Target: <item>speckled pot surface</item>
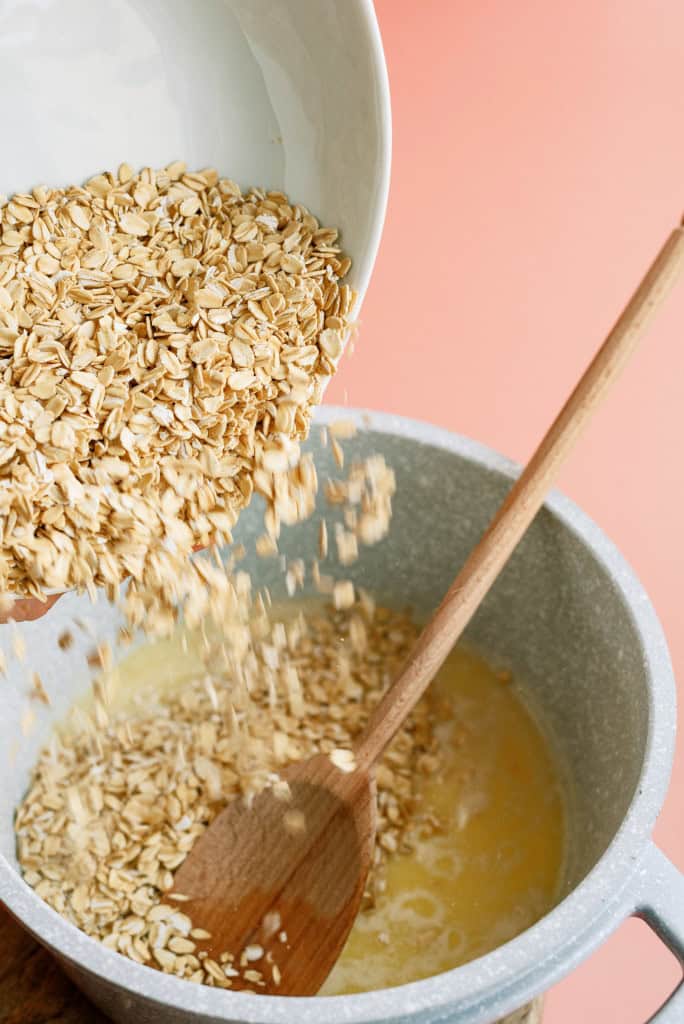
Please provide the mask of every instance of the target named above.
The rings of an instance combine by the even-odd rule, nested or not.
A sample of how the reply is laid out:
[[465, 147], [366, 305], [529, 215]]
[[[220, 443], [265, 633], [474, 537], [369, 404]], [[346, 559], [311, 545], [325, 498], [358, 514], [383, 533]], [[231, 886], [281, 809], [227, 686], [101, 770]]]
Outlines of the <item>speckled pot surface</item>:
[[[4, 781], [0, 801], [0, 897], [15, 917], [58, 956], [68, 973], [114, 1021], [141, 1024], [371, 1024], [447, 1024], [490, 1024], [540, 993], [572, 969], [630, 914], [642, 915], [684, 962], [684, 880], [651, 842], [651, 832], [666, 791], [673, 751], [676, 714], [672, 671], [663, 633], [645, 592], [615, 548], [581, 511], [561, 495], [552, 495], [469, 628], [467, 640], [496, 663], [510, 667], [522, 683], [530, 705], [556, 745], [568, 782], [569, 851], [564, 894], [558, 905], [533, 927], [487, 956], [435, 978], [365, 995], [303, 999], [260, 997], [199, 987], [136, 964], [102, 947], [57, 916], [23, 882], [17, 872], [12, 823], [14, 807], [26, 789], [30, 768], [53, 723], [87, 685], [87, 638], [79, 639], [68, 652], [57, 651], [56, 638], [77, 616], [86, 617], [112, 639], [119, 622], [104, 602], [92, 608], [86, 599], [69, 594], [41, 621], [20, 625], [29, 653], [29, 666], [10, 665], [9, 678], [0, 688], [0, 767]], [[517, 468], [481, 445], [433, 427], [387, 415], [356, 413], [362, 432], [347, 446], [348, 458], [380, 451], [396, 470], [398, 485], [391, 535], [346, 573], [389, 603], [412, 606], [423, 615], [434, 607], [501, 500]], [[20, 720], [25, 706], [27, 669], [39, 671], [54, 704], [38, 711], [36, 729], [20, 741]], [[316, 521], [285, 531], [280, 549], [292, 558], [315, 550]], [[248, 557], [248, 568], [277, 595], [284, 590], [276, 561]], [[256, 501], [242, 517], [236, 535], [251, 550], [261, 527], [261, 509]], [[681, 987], [656, 1016], [659, 1024], [684, 1021], [684, 991]], [[315, 430], [310, 441], [321, 478], [337, 473]], [[325, 409], [318, 419], [350, 418], [349, 410]]]

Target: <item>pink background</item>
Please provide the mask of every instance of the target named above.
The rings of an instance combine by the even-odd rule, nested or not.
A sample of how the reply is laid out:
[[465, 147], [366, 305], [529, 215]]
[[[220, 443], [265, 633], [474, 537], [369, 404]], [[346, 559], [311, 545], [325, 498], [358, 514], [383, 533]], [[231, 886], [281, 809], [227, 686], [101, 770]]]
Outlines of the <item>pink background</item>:
[[[389, 66], [394, 125], [393, 181], [383, 242], [363, 312], [360, 341], [328, 393], [328, 400], [392, 411], [428, 420], [481, 440], [516, 459], [525, 460], [684, 207], [684, 4], [677, 0], [375, 0]], [[668, 633], [676, 669], [684, 671], [682, 520], [684, 504], [684, 288], [681, 284], [615, 391], [595, 419], [563, 475], [561, 485], [614, 539], [644, 582]], [[549, 994], [545, 1024], [576, 1024], [585, 1021], [642, 1024], [681, 975], [676, 963], [642, 923], [631, 921], [597, 954]], [[656, 839], [684, 870], [684, 744], [680, 741], [672, 788], [656, 830]]]

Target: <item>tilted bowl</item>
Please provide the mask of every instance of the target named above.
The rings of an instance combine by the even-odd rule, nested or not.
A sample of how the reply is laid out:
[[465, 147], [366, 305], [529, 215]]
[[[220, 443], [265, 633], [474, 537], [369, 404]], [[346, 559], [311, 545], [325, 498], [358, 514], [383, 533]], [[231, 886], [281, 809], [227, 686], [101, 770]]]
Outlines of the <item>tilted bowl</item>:
[[0, 92], [4, 98], [3, 125], [7, 140], [0, 163], [0, 198], [41, 185], [74, 185], [126, 161], [133, 167], [159, 168], [181, 158], [193, 169], [211, 166], [243, 187], [254, 186], [284, 191], [293, 201], [307, 206], [322, 224], [341, 229], [341, 245], [353, 264], [345, 280], [359, 295], [353, 313], [358, 314], [375, 260], [386, 209], [391, 158], [391, 115], [386, 66], [372, 0], [204, 0], [197, 4], [181, 0], [16, 0], [0, 2]]

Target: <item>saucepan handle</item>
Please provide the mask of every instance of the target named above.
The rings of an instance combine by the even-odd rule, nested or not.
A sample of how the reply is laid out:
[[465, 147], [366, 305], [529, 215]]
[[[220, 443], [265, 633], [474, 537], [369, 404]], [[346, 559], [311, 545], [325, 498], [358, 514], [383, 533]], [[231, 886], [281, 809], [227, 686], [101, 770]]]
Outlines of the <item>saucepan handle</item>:
[[[684, 971], [684, 876], [655, 845], [651, 844], [641, 864], [641, 888], [632, 914], [645, 921], [677, 958]], [[682, 1024], [684, 1020], [684, 979], [655, 1014], [649, 1018], [648, 1024]]]

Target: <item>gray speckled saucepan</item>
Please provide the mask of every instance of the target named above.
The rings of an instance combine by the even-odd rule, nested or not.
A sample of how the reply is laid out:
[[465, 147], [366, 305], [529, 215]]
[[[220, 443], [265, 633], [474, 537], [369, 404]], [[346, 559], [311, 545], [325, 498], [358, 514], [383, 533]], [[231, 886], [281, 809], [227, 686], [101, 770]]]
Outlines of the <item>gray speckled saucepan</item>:
[[[29, 665], [10, 662], [9, 677], [0, 688], [0, 760], [4, 783], [0, 797], [0, 901], [40, 941], [53, 951], [72, 978], [113, 1021], [140, 1024], [410, 1024], [490, 1024], [548, 988], [594, 950], [628, 915], [641, 915], [684, 963], [684, 879], [650, 840], [667, 787], [675, 735], [675, 688], [666, 643], [649, 599], [626, 563], [600, 530], [571, 502], [556, 493], [547, 502], [469, 628], [466, 639], [496, 664], [512, 668], [532, 709], [555, 746], [567, 779], [569, 843], [564, 888], [557, 905], [532, 927], [486, 956], [429, 979], [367, 994], [307, 999], [255, 996], [200, 987], [134, 963], [104, 948], [51, 911], [18, 874], [13, 831], [13, 811], [26, 788], [31, 767], [53, 724], [87, 685], [86, 654], [92, 642], [76, 629], [73, 648], [60, 652], [55, 640], [78, 616], [89, 618], [101, 634], [114, 638], [118, 621], [105, 601], [92, 608], [86, 598], [68, 594], [42, 621], [20, 625], [29, 653]], [[386, 601], [430, 613], [498, 505], [517, 470], [511, 463], [480, 445], [437, 428], [396, 417], [325, 408], [318, 422], [354, 416], [363, 430], [347, 447], [348, 458], [381, 452], [396, 470], [398, 486], [391, 535], [345, 573]], [[20, 719], [25, 707], [27, 671], [38, 670], [54, 703], [38, 711], [32, 734], [21, 738]], [[281, 550], [292, 557], [315, 551], [317, 523], [312, 521], [283, 532]], [[248, 556], [248, 569], [277, 596], [285, 589], [277, 562]], [[242, 517], [236, 535], [251, 550], [260, 529], [261, 510], [256, 500]], [[684, 1022], [684, 986], [680, 986], [652, 1020], [667, 1024]], [[315, 428], [309, 443], [322, 478], [338, 473]]]

